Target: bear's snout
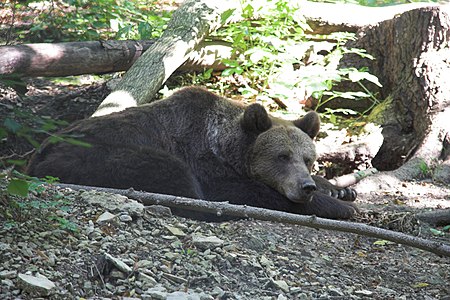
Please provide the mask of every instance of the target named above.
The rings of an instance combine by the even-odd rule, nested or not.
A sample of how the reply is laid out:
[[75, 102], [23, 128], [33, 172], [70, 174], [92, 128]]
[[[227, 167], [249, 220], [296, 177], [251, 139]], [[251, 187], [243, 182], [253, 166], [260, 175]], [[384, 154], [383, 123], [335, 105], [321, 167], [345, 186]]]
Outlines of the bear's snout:
[[295, 181], [291, 181], [290, 183], [286, 184], [279, 191], [286, 196], [290, 201], [297, 203], [303, 203], [310, 202], [313, 196], [313, 192], [317, 190], [317, 186], [312, 178], [310, 179], [302, 178]]
[[305, 181], [301, 186], [305, 193], [310, 194], [312, 192], [317, 190], [317, 187], [314, 181]]

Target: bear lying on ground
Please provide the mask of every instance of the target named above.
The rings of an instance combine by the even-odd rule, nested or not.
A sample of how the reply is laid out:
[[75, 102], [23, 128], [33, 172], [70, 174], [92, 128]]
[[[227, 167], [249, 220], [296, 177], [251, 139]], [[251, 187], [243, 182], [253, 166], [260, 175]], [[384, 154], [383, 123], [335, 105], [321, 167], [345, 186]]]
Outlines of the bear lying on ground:
[[[271, 117], [261, 105], [253, 104], [246, 107], [199, 88], [191, 87], [180, 90], [166, 99], [142, 106], [127, 109], [121, 112], [80, 121], [63, 130], [61, 134], [72, 135], [83, 141], [90, 143], [92, 147], [84, 147], [63, 142], [55, 143], [45, 142], [31, 160], [27, 170], [28, 174], [39, 177], [49, 175], [60, 178], [60, 182], [103, 187], [126, 188], [132, 187], [137, 190], [216, 201], [228, 201], [234, 204], [241, 204], [301, 214], [306, 214], [329, 218], [344, 219], [351, 218], [357, 209], [349, 201], [355, 200], [356, 194], [352, 189], [340, 189], [323, 178], [309, 175], [316, 156], [313, 139], [319, 131], [320, 121], [316, 112], [310, 112], [294, 122]], [[200, 218], [192, 212], [175, 211], [178, 215]], [[205, 219], [219, 220], [218, 216], [204, 215]]]

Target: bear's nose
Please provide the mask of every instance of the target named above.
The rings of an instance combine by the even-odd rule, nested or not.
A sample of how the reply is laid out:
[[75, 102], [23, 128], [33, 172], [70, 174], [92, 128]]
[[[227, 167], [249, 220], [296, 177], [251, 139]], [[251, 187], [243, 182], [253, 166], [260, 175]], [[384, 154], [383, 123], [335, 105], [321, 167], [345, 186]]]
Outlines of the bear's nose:
[[308, 181], [302, 184], [302, 188], [306, 193], [310, 193], [316, 190], [317, 190], [316, 184], [312, 181]]

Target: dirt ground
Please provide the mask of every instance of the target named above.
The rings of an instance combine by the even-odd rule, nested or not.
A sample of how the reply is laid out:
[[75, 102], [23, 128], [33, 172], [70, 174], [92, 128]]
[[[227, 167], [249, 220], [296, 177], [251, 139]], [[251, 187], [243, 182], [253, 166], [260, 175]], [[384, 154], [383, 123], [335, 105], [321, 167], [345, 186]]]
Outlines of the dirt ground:
[[[299, 226], [251, 220], [244, 220], [220, 223], [205, 223], [172, 216], [162, 207], [144, 207], [124, 197], [91, 192], [49, 189], [22, 202], [26, 209], [12, 210], [12, 215], [0, 213], [0, 299], [33, 299], [40, 296], [55, 299], [81, 298], [106, 299], [136, 298], [141, 299], [450, 299], [450, 259], [410, 247], [347, 233], [313, 229]], [[439, 227], [431, 227], [414, 218], [414, 213], [432, 209], [450, 208], [450, 188], [427, 180], [416, 182], [392, 182], [391, 186], [382, 190], [365, 188], [364, 180], [356, 186], [359, 193], [357, 203], [362, 211], [355, 221], [403, 232], [450, 245], [450, 234]], [[57, 84], [38, 79], [28, 81], [28, 96], [22, 99], [9, 89], [0, 90], [2, 123], [17, 106], [31, 111], [31, 115], [43, 115], [72, 122], [89, 116], [109, 91], [106, 84], [93, 81], [87, 75], [75, 85]], [[9, 138], [2, 141], [0, 157], [18, 159], [25, 153], [29, 155], [33, 147], [22, 140]], [[0, 205], [6, 203], [6, 196], [2, 196]]]

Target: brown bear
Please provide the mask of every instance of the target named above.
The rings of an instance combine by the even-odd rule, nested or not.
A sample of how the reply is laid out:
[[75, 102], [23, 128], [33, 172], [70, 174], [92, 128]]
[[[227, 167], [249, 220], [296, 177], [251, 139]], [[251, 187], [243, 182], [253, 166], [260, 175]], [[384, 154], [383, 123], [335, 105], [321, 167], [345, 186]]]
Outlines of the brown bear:
[[[31, 160], [27, 170], [28, 174], [39, 177], [49, 175], [60, 178], [60, 182], [103, 187], [125, 188], [215, 201], [228, 201], [234, 204], [241, 204], [301, 214], [312, 214], [320, 217], [344, 219], [352, 217], [357, 208], [349, 202], [355, 200], [356, 194], [352, 189], [341, 189], [334, 186], [325, 179], [310, 174], [316, 155], [313, 139], [319, 131], [320, 119], [314, 111], [295, 121], [287, 121], [270, 116], [260, 104], [253, 104], [246, 107], [197, 87], [183, 88], [166, 99], [138, 107], [129, 108], [121, 112], [80, 121], [63, 130], [60, 134], [72, 136], [89, 143], [92, 147], [84, 147], [64, 142], [55, 143], [45, 142]], [[180, 215], [200, 218], [193, 213], [176, 211]], [[204, 219], [220, 220], [218, 216], [203, 215]]]

